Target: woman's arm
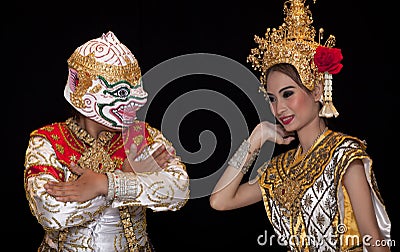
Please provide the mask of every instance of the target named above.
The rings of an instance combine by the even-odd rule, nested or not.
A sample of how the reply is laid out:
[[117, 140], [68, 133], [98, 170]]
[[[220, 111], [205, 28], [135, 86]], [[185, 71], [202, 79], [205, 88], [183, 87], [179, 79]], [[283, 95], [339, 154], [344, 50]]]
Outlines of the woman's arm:
[[374, 246], [379, 243], [384, 239], [380, 231], [377, 221], [371, 195], [371, 189], [367, 180], [363, 164], [361, 160], [354, 160], [349, 166], [343, 178], [343, 183], [347, 191], [349, 196], [360, 233], [362, 238], [368, 236], [372, 239], [367, 241], [372, 246], [367, 246], [368, 251], [390, 251], [389, 247]]
[[245, 183], [241, 184], [242, 179], [244, 174], [238, 169], [234, 168], [230, 164], [228, 166], [219, 180], [216, 185], [210, 197], [210, 204], [212, 208], [222, 211], [226, 210], [230, 210], [250, 205], [259, 201], [262, 200], [262, 195], [258, 183]]
[[235, 167], [232, 165], [228, 165], [228, 166], [217, 183], [210, 197], [210, 203], [211, 207], [217, 210], [230, 210], [246, 206], [258, 202], [262, 199], [262, 194], [260, 189], [258, 183], [251, 184], [249, 183], [245, 183], [241, 184], [242, 179], [244, 174], [240, 170], [262, 146], [267, 141], [272, 141], [281, 144], [288, 144], [295, 138], [291, 136], [279, 126], [266, 121], [264, 121], [257, 125], [250, 136], [246, 141], [249, 146], [248, 152], [244, 159], [245, 161], [241, 163], [240, 167]]

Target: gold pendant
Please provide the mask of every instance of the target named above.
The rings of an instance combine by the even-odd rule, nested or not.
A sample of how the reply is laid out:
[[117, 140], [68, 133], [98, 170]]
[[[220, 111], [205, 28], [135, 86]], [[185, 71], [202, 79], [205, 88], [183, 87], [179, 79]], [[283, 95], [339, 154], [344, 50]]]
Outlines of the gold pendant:
[[100, 173], [104, 173], [109, 171], [113, 171], [116, 167], [116, 163], [112, 160], [109, 154], [104, 148], [103, 146], [96, 141], [93, 145], [93, 146], [89, 148], [83, 153], [81, 157], [78, 161], [78, 163], [82, 168], [86, 169], [90, 169], [93, 171]]
[[286, 178], [283, 182], [276, 186], [273, 191], [274, 195], [274, 197], [279, 204], [279, 205], [283, 207], [287, 210], [294, 210], [295, 205], [296, 207], [295, 201], [299, 199], [301, 190], [301, 186], [299, 181], [293, 180], [289, 178]]

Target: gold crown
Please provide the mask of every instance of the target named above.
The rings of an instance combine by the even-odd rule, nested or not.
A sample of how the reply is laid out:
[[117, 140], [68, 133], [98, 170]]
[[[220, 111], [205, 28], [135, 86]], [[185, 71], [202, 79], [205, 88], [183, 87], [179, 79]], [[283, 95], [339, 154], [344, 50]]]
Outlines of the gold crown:
[[[255, 34], [254, 39], [259, 47], [251, 49], [251, 54], [247, 57], [247, 61], [252, 63], [253, 68], [261, 72], [260, 80], [261, 84], [260, 91], [266, 92], [264, 86], [266, 83], [265, 71], [272, 66], [279, 63], [288, 63], [294, 66], [297, 70], [304, 86], [313, 91], [315, 83], [322, 82], [325, 78], [325, 73], [319, 71], [314, 61], [314, 57], [317, 47], [321, 46], [321, 41], [323, 38], [323, 28], [319, 29], [318, 41], [315, 41], [316, 31], [312, 25], [313, 21], [311, 12], [308, 6], [305, 6], [305, 0], [286, 0], [283, 11], [286, 16], [283, 23], [278, 29], [274, 28], [268, 28], [263, 39]], [[322, 46], [332, 48], [335, 44], [335, 37], [331, 34]], [[336, 116], [338, 115], [331, 101], [327, 101], [332, 110], [331, 112]], [[331, 97], [331, 92], [327, 96]], [[329, 114], [324, 116], [331, 117]]]

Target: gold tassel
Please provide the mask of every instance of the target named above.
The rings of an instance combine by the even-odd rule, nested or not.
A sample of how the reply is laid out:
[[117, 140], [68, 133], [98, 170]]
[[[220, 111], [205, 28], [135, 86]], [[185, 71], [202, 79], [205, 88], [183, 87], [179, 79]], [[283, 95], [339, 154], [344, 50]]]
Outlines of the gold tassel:
[[325, 71], [324, 76], [324, 97], [323, 106], [319, 113], [320, 118], [321, 117], [327, 117], [325, 118], [337, 117], [339, 114], [333, 104], [332, 99], [332, 75]]

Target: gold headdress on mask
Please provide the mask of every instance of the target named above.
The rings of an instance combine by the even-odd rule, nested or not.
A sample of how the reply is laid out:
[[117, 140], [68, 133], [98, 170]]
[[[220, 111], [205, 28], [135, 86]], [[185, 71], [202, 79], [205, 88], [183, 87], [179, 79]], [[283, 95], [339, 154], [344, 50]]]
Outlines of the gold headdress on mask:
[[86, 105], [82, 97], [87, 93], [89, 88], [93, 85], [92, 81], [99, 78], [99, 75], [108, 81], [108, 82], [113, 83], [123, 80], [127, 81], [132, 85], [138, 85], [141, 77], [141, 71], [138, 62], [132, 52], [123, 44], [116, 37], [113, 32], [110, 31], [98, 38], [93, 39], [78, 47], [70, 57], [68, 60], [68, 67], [76, 70], [79, 77], [79, 84], [71, 90], [69, 82], [66, 86], [67, 89], [65, 95], [68, 101], [70, 101], [73, 106], [79, 109], [84, 109]]
[[334, 48], [335, 42], [335, 37], [330, 35], [323, 45], [321, 43], [323, 32], [322, 27], [319, 31], [318, 41], [315, 41], [316, 31], [312, 25], [313, 21], [311, 13], [308, 7], [304, 5], [306, 0], [287, 0], [284, 4], [284, 13], [286, 16], [282, 25], [277, 29], [272, 29], [268, 28], [264, 38], [255, 35], [254, 40], [258, 44], [258, 48], [252, 49], [247, 61], [252, 63], [252, 67], [262, 73], [260, 78], [261, 84], [260, 91], [266, 92], [265, 88], [266, 80], [265, 72], [272, 66], [279, 63], [288, 63], [294, 66], [297, 70], [304, 86], [310, 91], [314, 90], [315, 84], [322, 81], [324, 85], [323, 106], [319, 115], [322, 117], [337, 117], [338, 113], [332, 102], [332, 74], [339, 73], [343, 65], [339, 62], [342, 60], [341, 49]]

